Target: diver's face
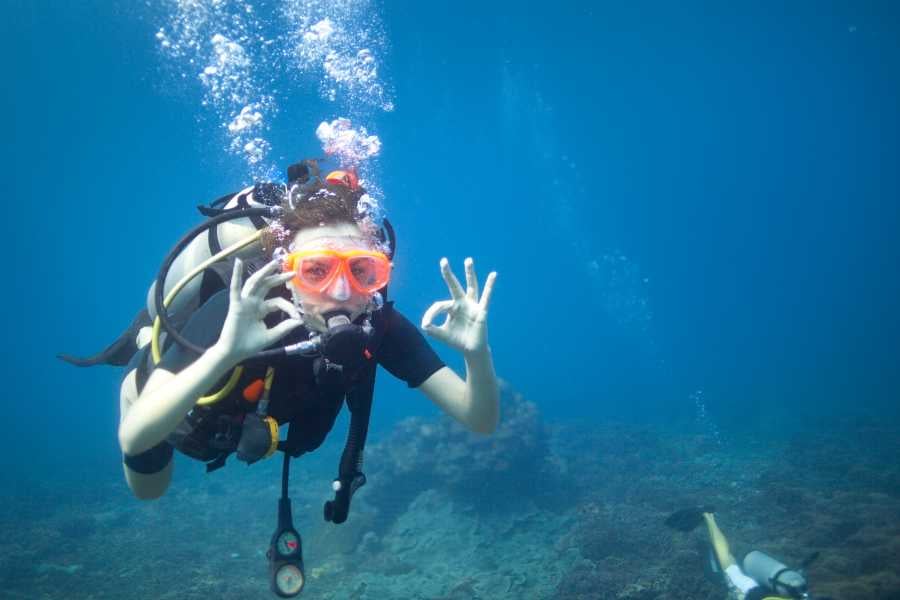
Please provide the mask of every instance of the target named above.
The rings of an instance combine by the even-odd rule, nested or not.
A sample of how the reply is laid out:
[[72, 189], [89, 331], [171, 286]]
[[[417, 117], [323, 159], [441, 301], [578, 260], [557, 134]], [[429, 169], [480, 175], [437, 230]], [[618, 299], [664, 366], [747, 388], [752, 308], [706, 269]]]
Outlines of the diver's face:
[[[352, 321], [364, 313], [371, 300], [371, 295], [361, 293], [352, 286], [344, 273], [340, 273], [322, 292], [314, 292], [297, 287], [292, 280], [288, 285], [300, 300], [306, 325], [313, 329], [323, 331], [327, 328], [322, 315], [331, 311], [339, 310], [348, 312]], [[292, 252], [324, 249], [340, 251], [359, 250], [372, 250], [371, 244], [354, 224], [339, 224], [301, 230], [295, 236], [291, 248]]]

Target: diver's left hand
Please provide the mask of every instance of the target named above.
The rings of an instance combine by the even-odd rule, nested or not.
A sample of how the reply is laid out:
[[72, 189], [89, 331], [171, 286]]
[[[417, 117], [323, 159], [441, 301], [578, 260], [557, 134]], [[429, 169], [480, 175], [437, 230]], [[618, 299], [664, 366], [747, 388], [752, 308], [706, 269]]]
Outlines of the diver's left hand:
[[[446, 258], [442, 258], [440, 262], [441, 273], [449, 289], [451, 299], [434, 303], [426, 312], [422, 320], [422, 329], [431, 336], [466, 354], [481, 352], [487, 349], [487, 322], [488, 306], [497, 273], [491, 271], [486, 280], [484, 288], [479, 299], [479, 287], [472, 258], [467, 258], [464, 263], [467, 283], [467, 287], [465, 291], [452, 271]], [[448, 316], [442, 325], [433, 324], [434, 319], [445, 312]]]

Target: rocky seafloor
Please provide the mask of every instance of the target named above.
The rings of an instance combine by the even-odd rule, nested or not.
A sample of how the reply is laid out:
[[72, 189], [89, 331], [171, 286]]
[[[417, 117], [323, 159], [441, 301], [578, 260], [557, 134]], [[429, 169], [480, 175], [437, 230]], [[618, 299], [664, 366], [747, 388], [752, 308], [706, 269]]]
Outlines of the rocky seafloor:
[[[871, 422], [845, 422], [793, 437], [750, 436], [724, 442], [716, 435], [648, 426], [547, 423], [534, 405], [505, 387], [502, 425], [489, 438], [470, 434], [446, 419], [409, 418], [367, 447], [367, 486], [356, 495], [348, 522], [338, 526], [322, 521], [322, 509], [341, 447], [338, 442], [293, 463], [291, 486], [295, 524], [303, 534], [307, 583], [302, 599], [514, 599], [723, 600], [725, 586], [704, 572], [706, 552], [702, 530], [682, 534], [663, 525], [670, 512], [694, 504], [712, 505], [737, 557], [758, 548], [794, 566], [814, 551], [821, 556], [807, 568], [814, 594], [842, 600], [900, 600], [900, 430]], [[247, 467], [236, 462], [208, 477], [197, 464], [179, 457], [175, 483], [164, 498], [151, 502], [134, 501], [119, 478], [59, 485], [51, 481], [32, 481], [2, 492], [0, 507], [0, 598], [232, 599], [269, 598], [265, 552], [275, 525], [281, 461]]]

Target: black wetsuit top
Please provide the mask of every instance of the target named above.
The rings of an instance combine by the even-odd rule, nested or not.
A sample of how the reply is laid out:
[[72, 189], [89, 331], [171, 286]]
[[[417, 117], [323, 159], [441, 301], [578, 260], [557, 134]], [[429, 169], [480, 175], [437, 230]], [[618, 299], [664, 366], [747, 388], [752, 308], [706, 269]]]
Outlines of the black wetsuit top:
[[[321, 444], [332, 427], [341, 409], [343, 398], [324, 398], [318, 391], [313, 370], [313, 357], [292, 356], [270, 360], [267, 364], [275, 369], [268, 412], [279, 424], [290, 423], [297, 429], [290, 437], [301, 442], [303, 451], [312, 451]], [[378, 364], [412, 388], [418, 387], [444, 365], [418, 329], [394, 308], [384, 311], [385, 318], [378, 326], [385, 329], [374, 358]], [[228, 291], [224, 290], [214, 295], [192, 315], [181, 332], [187, 339], [203, 347], [209, 347], [217, 340], [228, 308]], [[136, 456], [125, 456], [125, 462], [132, 470], [149, 474], [160, 470], [171, 460], [173, 445], [166, 441]], [[216, 404], [237, 413], [253, 411], [256, 407], [242, 399], [241, 392], [249, 382], [264, 376], [266, 365], [247, 366], [234, 392]], [[176, 374], [194, 360], [195, 354], [176, 345], [166, 350], [158, 366]], [[308, 339], [307, 331], [301, 326], [279, 341], [280, 346]], [[149, 359], [149, 344], [133, 358], [127, 372]], [[146, 376], [138, 381], [138, 390], [142, 389]]]

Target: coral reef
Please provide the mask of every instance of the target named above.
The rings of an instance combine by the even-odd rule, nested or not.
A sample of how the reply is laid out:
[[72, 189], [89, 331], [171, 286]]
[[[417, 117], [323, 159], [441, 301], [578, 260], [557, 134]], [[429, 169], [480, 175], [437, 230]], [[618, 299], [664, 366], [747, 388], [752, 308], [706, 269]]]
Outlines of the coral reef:
[[497, 430], [489, 436], [471, 433], [447, 416], [432, 421], [415, 416], [401, 421], [385, 440], [370, 447], [367, 473], [371, 481], [390, 482], [386, 485], [373, 486], [366, 494], [366, 500], [387, 513], [403, 509], [417, 494], [428, 489], [439, 490], [461, 501], [478, 505], [479, 510], [506, 509], [510, 502], [526, 502], [534, 499], [545, 491], [547, 487], [534, 485], [536, 478], [544, 481], [546, 486], [553, 488], [553, 479], [557, 474], [550, 460], [548, 445], [548, 430], [541, 420], [535, 403], [526, 400], [501, 381], [501, 419]]

